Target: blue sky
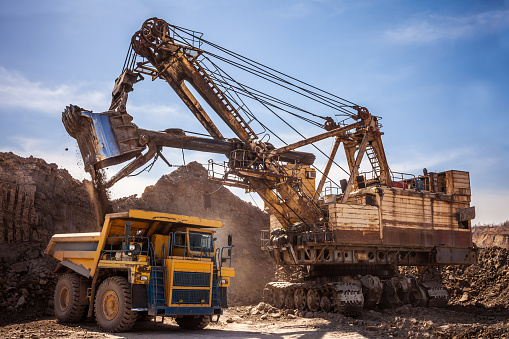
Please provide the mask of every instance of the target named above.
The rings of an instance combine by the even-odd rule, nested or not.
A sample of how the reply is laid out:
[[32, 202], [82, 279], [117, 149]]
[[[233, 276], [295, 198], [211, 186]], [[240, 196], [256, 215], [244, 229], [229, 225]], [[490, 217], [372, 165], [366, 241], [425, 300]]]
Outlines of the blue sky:
[[[0, 13], [0, 118], [0, 150], [27, 156], [41, 157], [66, 169], [79, 180], [85, 177], [75, 141], [67, 135], [60, 121], [61, 112], [70, 103], [99, 112], [108, 109], [113, 82], [121, 71], [131, 36], [147, 18], [156, 16], [176, 25], [203, 32], [206, 39], [366, 107], [374, 114], [383, 117], [384, 144], [390, 166], [394, 171], [420, 174], [425, 166], [430, 172], [454, 169], [470, 171], [473, 203], [478, 213], [474, 223], [495, 223], [509, 220], [509, 145], [507, 129], [509, 125], [509, 3], [504, 1], [243, 1], [28, 1], [3, 1]], [[200, 132], [204, 131], [167, 85], [161, 81], [145, 81], [136, 85], [128, 103], [128, 110], [137, 125], [149, 129], [179, 128]], [[149, 173], [121, 181], [112, 191], [114, 198], [140, 192], [170, 170], [161, 162]], [[180, 150], [166, 150], [164, 154], [175, 165], [183, 164]], [[205, 164], [211, 155], [185, 152], [185, 162], [196, 160]], [[320, 132], [292, 122], [309, 136]], [[299, 140], [288, 131], [277, 131], [289, 141]], [[319, 145], [328, 153], [331, 141]], [[316, 165], [323, 167], [324, 159], [319, 158]], [[338, 181], [342, 178], [341, 171], [335, 171]], [[215, 161], [226, 160], [217, 155]]]

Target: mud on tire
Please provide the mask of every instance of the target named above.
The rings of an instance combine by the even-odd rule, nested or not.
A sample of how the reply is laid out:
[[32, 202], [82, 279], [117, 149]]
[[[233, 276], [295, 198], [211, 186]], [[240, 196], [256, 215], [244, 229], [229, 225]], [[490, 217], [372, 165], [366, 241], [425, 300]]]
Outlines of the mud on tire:
[[80, 297], [80, 276], [77, 274], [65, 274], [60, 277], [55, 287], [54, 302], [54, 308], [55, 314], [59, 322], [79, 322], [83, 318], [87, 305], [79, 305]]
[[190, 315], [188, 316], [183, 316], [175, 318], [175, 320], [179, 326], [180, 327], [184, 329], [191, 330], [202, 329], [206, 327], [210, 322], [212, 318], [208, 315], [200, 315], [196, 316]]
[[99, 287], [96, 294], [94, 307], [96, 320], [99, 326], [104, 330], [110, 332], [125, 332], [131, 329], [137, 319], [137, 312], [131, 309], [132, 299], [130, 286], [126, 278], [115, 276], [103, 281]]

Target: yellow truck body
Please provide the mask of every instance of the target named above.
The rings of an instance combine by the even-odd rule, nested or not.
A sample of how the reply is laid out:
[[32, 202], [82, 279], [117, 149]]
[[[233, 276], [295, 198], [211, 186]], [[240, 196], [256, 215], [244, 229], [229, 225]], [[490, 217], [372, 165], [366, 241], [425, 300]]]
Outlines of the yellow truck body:
[[[199, 316], [208, 317], [222, 314], [223, 307], [227, 307], [226, 290], [235, 274], [234, 268], [223, 265], [226, 261], [231, 264], [231, 240], [229, 236], [228, 255], [224, 257], [223, 250], [214, 248], [214, 231], [224, 226], [221, 221], [164, 213], [135, 210], [127, 212], [107, 214], [101, 232], [62, 234], [57, 234], [52, 237], [46, 249], [46, 254], [58, 260], [57, 273], [74, 274], [66, 277], [60, 291], [55, 294], [56, 313], [65, 313], [67, 303], [61, 298], [69, 298], [74, 285], [79, 285], [77, 302], [82, 306], [89, 303], [89, 316], [93, 314], [94, 300], [96, 313], [103, 311], [106, 320], [119, 310], [115, 307], [108, 309], [109, 305], [119, 302], [118, 291], [111, 291], [107, 294], [101, 294], [102, 300], [97, 301], [96, 291], [101, 291], [100, 284], [108, 282], [131, 285], [129, 312], [146, 312], [150, 315], [174, 316], [178, 319], [187, 319], [183, 324], [188, 324], [191, 318], [184, 318]], [[118, 330], [126, 330], [121, 325]]]

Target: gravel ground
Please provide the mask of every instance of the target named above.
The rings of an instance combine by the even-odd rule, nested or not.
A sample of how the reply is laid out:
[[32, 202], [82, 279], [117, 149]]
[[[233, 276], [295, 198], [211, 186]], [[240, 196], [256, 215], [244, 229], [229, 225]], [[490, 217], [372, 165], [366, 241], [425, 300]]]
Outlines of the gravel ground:
[[158, 317], [157, 324], [150, 320], [138, 322], [131, 332], [112, 334], [102, 332], [93, 320], [74, 325], [58, 323], [54, 318], [50, 318], [0, 327], [0, 338], [118, 338], [170, 338], [178, 337], [195, 338], [364, 338], [509, 338], [509, 311], [462, 306], [451, 306], [444, 308], [416, 308], [404, 306], [395, 310], [377, 311], [365, 311], [358, 319], [330, 313], [323, 313], [297, 312], [293, 310], [278, 310], [261, 302], [258, 306], [241, 306], [228, 309], [217, 323], [211, 323], [206, 329], [199, 331], [188, 331], [180, 329], [172, 319]]

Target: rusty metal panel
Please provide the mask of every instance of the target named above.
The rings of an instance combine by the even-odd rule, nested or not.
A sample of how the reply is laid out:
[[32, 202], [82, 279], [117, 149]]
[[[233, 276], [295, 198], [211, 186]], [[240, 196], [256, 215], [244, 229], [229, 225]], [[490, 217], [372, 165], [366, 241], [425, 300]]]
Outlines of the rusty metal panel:
[[414, 228], [402, 227], [397, 227], [385, 226], [383, 236], [383, 245], [406, 247], [434, 247], [433, 238], [433, 232], [431, 229], [427, 229], [415, 227]]
[[352, 230], [373, 231], [379, 232], [380, 225], [379, 214], [379, 210], [377, 206], [354, 205], [340, 204], [329, 204], [329, 226], [331, 230], [344, 230], [348, 229]]
[[355, 230], [339, 230], [333, 230], [334, 240], [335, 238], [335, 243], [348, 245], [353, 244], [364, 244], [362, 245], [380, 244], [381, 242], [380, 235], [380, 231], [373, 231], [365, 230], [367, 231]]
[[462, 247], [464, 248], [472, 246], [471, 239], [471, 235], [470, 230], [454, 230], [437, 229], [435, 232], [435, 245], [445, 247]]

